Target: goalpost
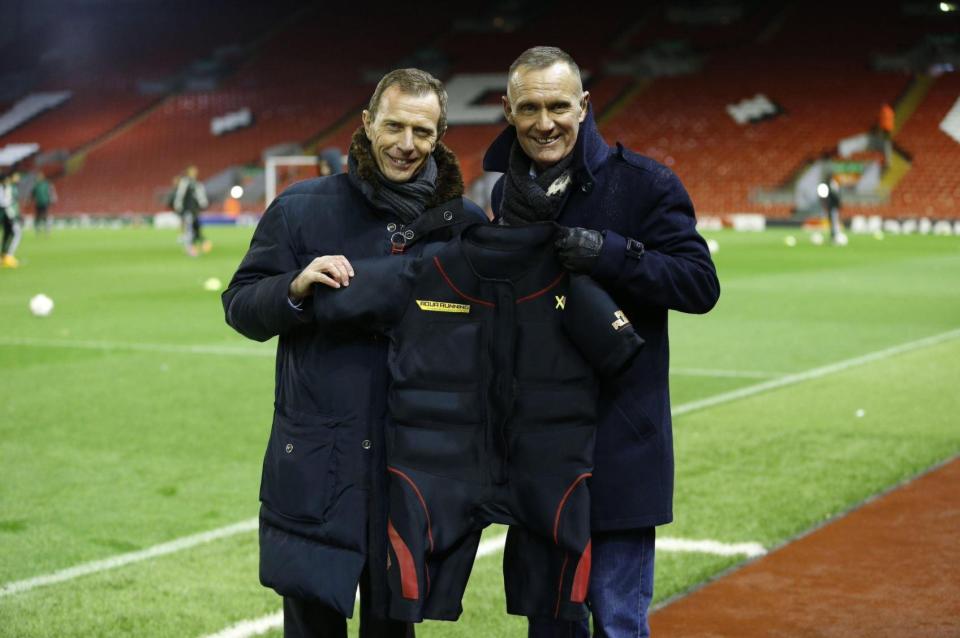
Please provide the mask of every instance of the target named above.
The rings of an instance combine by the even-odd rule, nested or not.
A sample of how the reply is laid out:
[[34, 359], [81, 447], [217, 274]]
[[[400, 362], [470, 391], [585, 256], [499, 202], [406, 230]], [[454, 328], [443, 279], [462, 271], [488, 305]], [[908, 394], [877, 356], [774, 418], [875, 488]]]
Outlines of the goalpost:
[[271, 156], [266, 159], [265, 168], [265, 203], [268, 207], [279, 192], [296, 182], [319, 176], [318, 168], [319, 157], [315, 155], [295, 155], [293, 156]]

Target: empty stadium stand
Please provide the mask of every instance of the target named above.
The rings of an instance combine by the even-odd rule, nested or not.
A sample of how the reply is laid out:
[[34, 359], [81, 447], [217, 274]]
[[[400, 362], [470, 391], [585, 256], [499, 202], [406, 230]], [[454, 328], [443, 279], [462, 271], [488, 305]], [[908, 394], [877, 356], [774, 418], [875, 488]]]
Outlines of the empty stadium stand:
[[[331, 125], [346, 112], [358, 113], [373, 87], [362, 79], [363, 68], [388, 68], [395, 53], [376, 46], [350, 52], [349, 64], [344, 64], [343, 53], [354, 45], [351, 29], [360, 15], [330, 14], [315, 9], [271, 34], [251, 57], [215, 90], [172, 94], [122, 133], [87, 153], [80, 169], [62, 179], [63, 207], [90, 212], [159, 211], [172, 176], [191, 163], [198, 165], [206, 177], [233, 165], [260, 162], [263, 149], [282, 143], [299, 143]], [[387, 19], [367, 30], [372, 42], [389, 42], [397, 27], [409, 34], [411, 45], [400, 53], [411, 53], [417, 44], [433, 37], [435, 29], [412, 16], [397, 15], [395, 20]], [[215, 137], [210, 130], [210, 118], [248, 107], [253, 113], [254, 125]]]
[[[166, 9], [133, 2], [126, 12], [95, 11], [76, 20], [71, 28], [35, 36], [46, 52], [32, 73], [30, 91], [71, 90], [72, 98], [0, 135], [0, 148], [11, 143], [39, 143], [41, 155], [59, 149], [56, 181], [61, 200], [56, 213], [114, 214], [160, 210], [172, 176], [192, 162], [208, 177], [236, 165], [260, 166], [269, 147], [316, 149], [334, 145], [345, 150], [377, 77], [400, 65], [423, 65], [443, 79], [466, 73], [502, 73], [519, 52], [533, 44], [554, 43], [569, 51], [588, 73], [592, 102], [604, 135], [668, 165], [682, 177], [700, 213], [724, 215], [748, 211], [784, 218], [792, 215], [791, 184], [811, 161], [835, 154], [839, 141], [872, 130], [881, 104], [903, 97], [916, 74], [903, 70], [874, 70], [873, 56], [915, 50], [927, 35], [956, 31], [956, 18], [907, 12], [899, 2], [785, 5], [750, 3], [636, 3], [606, 10], [571, 2], [513, 2], [457, 9], [433, 0], [412, 13], [405, 7], [325, 6], [294, 3], [242, 3], [244, 10], [231, 12], [227, 1], [194, 5], [176, 0]], [[889, 196], [845, 204], [843, 213], [959, 218], [960, 144], [939, 130], [939, 123], [960, 95], [960, 75], [946, 72], [904, 114], [893, 140], [908, 162]], [[504, 123], [451, 126], [445, 141], [457, 152], [468, 183], [481, 175], [482, 154]], [[777, 109], [758, 121], [737, 123], [727, 108], [762, 93]], [[211, 119], [244, 109], [252, 112], [251, 124], [216, 136], [210, 130]], [[23, 51], [4, 46], [0, 73], [23, 80], [16, 67]], [[92, 45], [90, 35], [106, 28], [117, 37]], [[492, 91], [483, 102], [496, 105], [498, 96]], [[5, 107], [17, 96], [1, 95]], [[858, 159], [876, 161], [868, 152]], [[191, 10], [196, 20], [182, 19]]]

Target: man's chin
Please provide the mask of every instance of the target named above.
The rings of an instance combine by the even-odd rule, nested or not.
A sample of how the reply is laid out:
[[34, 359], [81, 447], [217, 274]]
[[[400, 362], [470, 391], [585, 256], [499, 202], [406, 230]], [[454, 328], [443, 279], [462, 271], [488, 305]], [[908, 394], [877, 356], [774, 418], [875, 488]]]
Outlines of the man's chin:
[[383, 174], [385, 177], [392, 182], [401, 183], [409, 181], [415, 174], [413, 170], [401, 171], [395, 169], [391, 169]]
[[380, 168], [382, 173], [388, 180], [399, 183], [410, 181], [415, 176], [422, 165], [422, 161], [420, 164], [413, 165], [405, 169], [398, 168], [392, 165], [382, 166]]
[[532, 159], [540, 170], [546, 169], [558, 163], [565, 156], [559, 152], [551, 152], [547, 153], [541, 153]]

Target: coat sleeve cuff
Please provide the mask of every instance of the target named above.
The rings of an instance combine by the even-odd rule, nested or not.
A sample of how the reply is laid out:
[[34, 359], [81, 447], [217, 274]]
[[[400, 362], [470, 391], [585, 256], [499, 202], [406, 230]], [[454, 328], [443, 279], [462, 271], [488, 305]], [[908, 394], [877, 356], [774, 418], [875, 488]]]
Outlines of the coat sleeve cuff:
[[301, 323], [307, 323], [311, 320], [312, 314], [312, 294], [308, 295], [297, 304], [289, 297], [289, 288], [291, 283], [300, 273], [300, 271], [294, 271], [281, 278], [282, 283], [283, 303], [284, 308], [282, 312], [287, 316], [293, 318], [294, 322]]
[[626, 238], [613, 231], [603, 230], [604, 241], [597, 261], [591, 273], [592, 277], [599, 281], [614, 282], [622, 272], [626, 255]]

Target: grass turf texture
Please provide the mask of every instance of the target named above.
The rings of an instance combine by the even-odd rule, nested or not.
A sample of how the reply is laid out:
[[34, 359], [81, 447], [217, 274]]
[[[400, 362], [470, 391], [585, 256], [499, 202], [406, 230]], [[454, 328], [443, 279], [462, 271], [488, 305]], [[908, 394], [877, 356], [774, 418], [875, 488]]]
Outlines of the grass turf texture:
[[[128, 228], [119, 230], [69, 230], [44, 238], [24, 237], [20, 269], [0, 271], [0, 374], [4, 396], [0, 412], [0, 584], [24, 579], [238, 522], [255, 515], [260, 462], [269, 430], [273, 376], [272, 345], [248, 342], [224, 325], [218, 295], [202, 288], [210, 276], [228, 281], [249, 241], [250, 229], [211, 228], [215, 252], [193, 260], [182, 255], [172, 232]], [[757, 541], [771, 549], [960, 451], [960, 436], [955, 421], [960, 401], [955, 389], [960, 351], [960, 338], [675, 418], [677, 466], [676, 523], [660, 529], [660, 536], [740, 542]], [[716, 257], [723, 290], [720, 304], [708, 317], [671, 316], [673, 367], [794, 373], [960, 327], [960, 239], [890, 235], [883, 241], [853, 235], [848, 247], [812, 246], [800, 232], [798, 247], [785, 247], [783, 231], [757, 234], [711, 233], [722, 245]], [[0, 598], [0, 636], [201, 636], [280, 609], [277, 596], [257, 584], [255, 532], [248, 532], [166, 556]], [[524, 634], [524, 621], [504, 614], [499, 553], [477, 560], [460, 623], [424, 623], [419, 636], [515, 636]], [[660, 552], [657, 558], [657, 602], [679, 594], [741, 562], [743, 558]], [[674, 406], [760, 382], [764, 379], [683, 374], [671, 378]], [[33, 318], [26, 307], [31, 296], [43, 291], [57, 303], [50, 318]], [[182, 351], [193, 344], [233, 350], [236, 354], [199, 354]]]

